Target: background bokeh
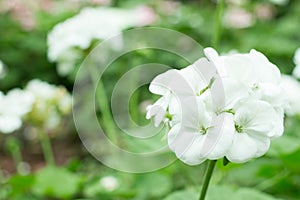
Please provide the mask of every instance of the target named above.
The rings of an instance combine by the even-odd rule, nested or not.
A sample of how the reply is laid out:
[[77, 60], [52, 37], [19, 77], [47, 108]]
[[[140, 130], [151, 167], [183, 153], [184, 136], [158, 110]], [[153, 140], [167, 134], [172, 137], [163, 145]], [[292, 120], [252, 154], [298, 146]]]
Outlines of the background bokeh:
[[[71, 100], [73, 86], [77, 70], [84, 59], [98, 43], [123, 31], [138, 27], [151, 26], [167, 28], [186, 34], [205, 47], [211, 46], [215, 28], [216, 0], [128, 0], [124, 1], [116, 0], [0, 0], [0, 61], [0, 89], [7, 100], [0, 94], [0, 127], [11, 127], [10, 120], [5, 121], [3, 116], [12, 116], [11, 112], [22, 121], [20, 127], [8, 133], [0, 128], [0, 199], [20, 199], [24, 200], [55, 199], [133, 199], [137, 200], [160, 199], [172, 200], [195, 199], [201, 187], [206, 163], [192, 167], [176, 161], [169, 166], [154, 172], [142, 174], [131, 174], [117, 171], [104, 166], [89, 154], [82, 144], [77, 134], [72, 117]], [[271, 62], [277, 65], [284, 74], [290, 75], [297, 64], [295, 53], [300, 46], [300, 0], [227, 0], [222, 19], [222, 31], [218, 51], [222, 54], [229, 54], [235, 52], [248, 52], [253, 49], [263, 52]], [[285, 118], [285, 136], [273, 141], [270, 150], [266, 156], [241, 165], [233, 164], [223, 167], [221, 161], [217, 166], [207, 200], [223, 199], [230, 196], [234, 199], [253, 199], [262, 200], [283, 199], [298, 200], [300, 196], [300, 109]], [[115, 84], [128, 70], [140, 65], [150, 63], [158, 63], [179, 69], [191, 64], [185, 60], [169, 52], [159, 50], [146, 49], [134, 51], [120, 57], [103, 73], [102, 83], [98, 85], [99, 95], [99, 122], [111, 136], [120, 132], [114, 125], [110, 112], [109, 103]], [[132, 119], [139, 125], [149, 125], [150, 121], [145, 119], [146, 107], [156, 100], [157, 96], [151, 95], [146, 84], [134, 92], [130, 100], [129, 106]], [[141, 152], [155, 149], [166, 143], [163, 130], [152, 141], [146, 142], [133, 140], [129, 137], [122, 137], [115, 143], [134, 152]], [[31, 102], [30, 110], [26, 111], [25, 104]], [[300, 90], [290, 90], [297, 96], [300, 92]], [[21, 117], [15, 110], [24, 110]], [[51, 52], [57, 53], [56, 57], [51, 56]], [[27, 94], [35, 99], [27, 98]]]

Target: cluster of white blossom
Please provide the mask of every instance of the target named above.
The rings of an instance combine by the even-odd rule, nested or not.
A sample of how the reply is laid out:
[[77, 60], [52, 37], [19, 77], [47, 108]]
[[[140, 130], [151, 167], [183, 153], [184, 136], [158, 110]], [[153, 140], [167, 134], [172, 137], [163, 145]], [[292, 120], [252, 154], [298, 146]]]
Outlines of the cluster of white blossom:
[[[50, 61], [57, 62], [58, 66], [57, 69], [60, 75], [68, 75], [74, 68], [76, 61], [81, 55], [82, 51], [89, 48], [93, 40], [99, 40], [101, 41], [110, 38], [119, 34], [125, 29], [131, 27], [146, 25], [152, 22], [149, 18], [149, 12], [146, 12], [147, 16], [145, 16], [145, 12], [138, 9], [133, 10], [104, 7], [98, 8], [85, 8], [77, 15], [61, 23], [56, 25], [48, 35], [48, 57]], [[117, 45], [122, 45], [122, 41], [116, 41]]]
[[287, 102], [284, 90], [281, 86], [281, 75], [279, 69], [266, 58], [262, 53], [252, 50], [246, 54], [236, 54], [221, 56], [212, 48], [206, 48], [204, 52], [207, 58], [201, 58], [193, 64], [181, 70], [173, 69], [157, 76], [151, 83], [149, 88], [151, 92], [162, 96], [157, 102], [148, 107], [147, 118], [153, 117], [156, 126], [165, 121], [169, 128], [167, 135], [169, 147], [179, 159], [188, 164], [193, 165], [200, 164], [207, 159], [214, 160], [226, 157], [231, 162], [241, 163], [265, 154], [269, 148], [271, 138], [278, 137], [283, 134], [284, 109]]
[[34, 79], [27, 84], [25, 90], [30, 92], [34, 96], [35, 100], [31, 110], [27, 116], [27, 120], [31, 123], [36, 126], [40, 126], [45, 129], [54, 129], [61, 123], [62, 117], [70, 113], [72, 105], [72, 100], [71, 96], [65, 88], [61, 86], [58, 87], [36, 79]]
[[14, 89], [10, 91], [5, 95], [0, 91], [0, 132], [5, 133], [10, 133], [19, 129], [24, 121], [31, 123], [33, 122], [33, 125], [42, 126], [42, 128], [46, 128], [50, 129], [55, 127], [61, 122], [61, 117], [70, 113], [71, 111], [71, 97], [65, 88], [61, 87], [57, 87], [49, 84], [36, 79], [29, 82], [24, 90], [18, 89]]
[[0, 132], [5, 133], [10, 133], [20, 128], [22, 124], [22, 117], [29, 112], [30, 112], [32, 105], [34, 101], [34, 97], [29, 92], [21, 90], [22, 89], [13, 89], [5, 95], [1, 92], [0, 93]]

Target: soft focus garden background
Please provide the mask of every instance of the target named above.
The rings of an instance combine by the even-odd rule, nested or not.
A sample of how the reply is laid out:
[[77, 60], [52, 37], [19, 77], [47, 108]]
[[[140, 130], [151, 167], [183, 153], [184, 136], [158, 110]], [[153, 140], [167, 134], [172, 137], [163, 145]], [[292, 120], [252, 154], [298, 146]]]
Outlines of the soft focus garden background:
[[[64, 0], [0, 0], [0, 77], [0, 118], [0, 199], [20, 199], [24, 200], [49, 199], [133, 199], [137, 200], [156, 199], [176, 200], [185, 199], [194, 199], [194, 195], [198, 193], [203, 179], [203, 174], [206, 164], [190, 167], [178, 161], [167, 167], [158, 171], [144, 174], [131, 174], [119, 172], [102, 165], [85, 150], [76, 132], [71, 112], [71, 95], [76, 71], [85, 55], [97, 44], [122, 30], [145, 26], [151, 26], [169, 28], [187, 34], [205, 47], [210, 46], [213, 37], [217, 1], [209, 0], [188, 0], [184, 1], [166, 0]], [[277, 199], [300, 200], [300, 89], [294, 77], [295, 84], [289, 91], [296, 105], [285, 120], [286, 127], [284, 136], [273, 141], [269, 152], [265, 156], [241, 165], [231, 164], [225, 167], [219, 162], [212, 180], [212, 186], [209, 190], [208, 200], [229, 199], [247, 199], [268, 200]], [[227, 0], [222, 21], [222, 33], [218, 49], [220, 53], [247, 52], [252, 48], [262, 52], [285, 74], [291, 75], [295, 67], [300, 64], [300, 53], [296, 56], [296, 51], [300, 46], [300, 0]], [[177, 68], [187, 67], [187, 62], [170, 53], [151, 50], [140, 50], [121, 57], [105, 72], [103, 82], [108, 102], [114, 85], [125, 72], [137, 65], [149, 63], [161, 63]], [[142, 87], [134, 93], [130, 103], [131, 114], [136, 123], [144, 125], [150, 122], [145, 119], [145, 107], [155, 100], [146, 87]], [[154, 148], [156, 144], [135, 143], [127, 139], [123, 141], [135, 151]], [[98, 12], [96, 20], [103, 27], [96, 34], [92, 33], [94, 24], [84, 21], [84, 17]], [[99, 112], [100, 123], [105, 127], [110, 127], [106, 114]], [[79, 16], [76, 20], [64, 21], [75, 16]], [[122, 10], [110, 10], [111, 6]], [[75, 40], [68, 40], [74, 34]], [[64, 23], [60, 28], [58, 23]]]

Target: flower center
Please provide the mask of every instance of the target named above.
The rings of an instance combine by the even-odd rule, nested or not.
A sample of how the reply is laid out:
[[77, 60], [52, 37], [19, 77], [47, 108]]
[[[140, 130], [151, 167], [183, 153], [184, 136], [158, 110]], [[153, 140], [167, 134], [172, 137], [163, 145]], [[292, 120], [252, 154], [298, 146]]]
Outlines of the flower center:
[[213, 126], [206, 127], [202, 125], [202, 126], [199, 127], [199, 130], [200, 134], [205, 135], [207, 133], [208, 129], [213, 128]]
[[203, 135], [205, 135], [207, 133], [208, 127], [207, 128], [203, 126], [202, 126], [199, 128], [199, 132]]
[[242, 133], [244, 128], [240, 125], [236, 124], [235, 125], [235, 129], [238, 133]]
[[167, 111], [165, 115], [166, 118], [170, 121], [171, 121], [173, 116]]

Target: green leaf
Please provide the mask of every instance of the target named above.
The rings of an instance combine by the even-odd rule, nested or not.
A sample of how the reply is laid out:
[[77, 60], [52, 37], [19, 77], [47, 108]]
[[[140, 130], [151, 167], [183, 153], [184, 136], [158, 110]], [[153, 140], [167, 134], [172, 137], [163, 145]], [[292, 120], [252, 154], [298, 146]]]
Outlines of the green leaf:
[[270, 149], [268, 153], [269, 156], [278, 157], [285, 155], [291, 154], [300, 149], [300, 142], [299, 138], [287, 135], [283, 135], [283, 136], [272, 141]]
[[162, 200], [198, 200], [199, 196], [200, 195], [196, 192], [192, 190], [188, 191], [190, 190], [187, 190], [183, 191], [178, 191], [171, 194], [164, 199]]
[[12, 195], [20, 194], [24, 194], [25, 193], [29, 190], [32, 185], [34, 181], [34, 177], [30, 175], [29, 176], [15, 175], [9, 179], [8, 184], [12, 189], [11, 194], [12, 192]]
[[[222, 199], [239, 200], [280, 200], [278, 199], [254, 189], [247, 188], [235, 189], [234, 187], [228, 186], [222, 185], [224, 186], [213, 186], [209, 187], [207, 193], [206, 200], [218, 200]], [[182, 191], [178, 191], [171, 194], [163, 200], [197, 200], [199, 200], [198, 199], [200, 195], [200, 191], [196, 193], [196, 190], [184, 190]]]
[[239, 189], [235, 194], [233, 199], [231, 200], [255, 200], [280, 200], [257, 190], [252, 189], [248, 188], [241, 188], [243, 189]]
[[147, 194], [147, 196], [156, 197], [160, 197], [165, 195], [171, 191], [172, 185], [171, 178], [168, 176], [162, 173], [156, 173], [145, 174], [137, 176], [140, 178], [137, 181], [137, 183], [136, 188], [139, 194]]
[[81, 178], [77, 175], [73, 174], [65, 169], [56, 167], [46, 167], [40, 171], [36, 174], [36, 178], [33, 186], [32, 187], [32, 193], [38, 196], [48, 196], [58, 198], [69, 198], [78, 193], [78, 190], [81, 182]]

